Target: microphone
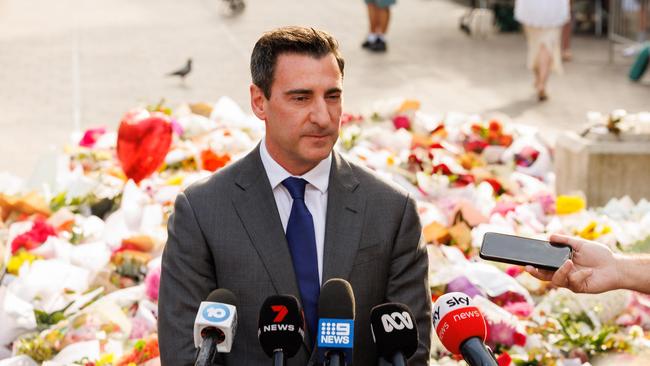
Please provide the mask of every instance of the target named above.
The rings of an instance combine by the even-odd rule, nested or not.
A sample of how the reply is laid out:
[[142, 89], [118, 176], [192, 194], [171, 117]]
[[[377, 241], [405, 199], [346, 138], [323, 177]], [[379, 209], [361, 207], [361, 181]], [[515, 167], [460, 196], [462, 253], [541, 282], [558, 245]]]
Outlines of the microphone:
[[334, 278], [325, 282], [321, 289], [318, 307], [318, 318], [317, 341], [319, 362], [331, 366], [338, 366], [352, 363], [354, 338], [355, 299], [351, 285], [347, 281], [338, 278]]
[[414, 354], [418, 346], [418, 331], [412, 314], [410, 310], [406, 305], [398, 303], [386, 303], [372, 308], [370, 317], [372, 337], [379, 355], [389, 362], [396, 366], [403, 366], [407, 365], [407, 359]]
[[226, 289], [216, 289], [210, 293], [205, 301], [201, 302], [194, 324], [194, 342], [199, 351], [196, 359], [195, 366], [213, 365], [215, 354], [230, 352], [237, 325], [237, 315], [236, 308], [237, 300], [235, 295], [230, 291]]
[[498, 366], [495, 358], [491, 351], [484, 343], [487, 333], [485, 320], [478, 308], [472, 305], [470, 297], [463, 293], [457, 292], [450, 292], [438, 298], [433, 308], [433, 326], [441, 342], [448, 351], [456, 355], [461, 354], [465, 361], [471, 366]]
[[294, 356], [299, 350], [304, 338], [304, 334], [305, 320], [297, 298], [289, 295], [275, 295], [267, 298], [263, 304], [260, 310], [258, 322], [258, 337], [261, 347], [267, 355], [274, 360], [273, 365], [278, 366], [282, 366], [286, 365], [286, 359]]

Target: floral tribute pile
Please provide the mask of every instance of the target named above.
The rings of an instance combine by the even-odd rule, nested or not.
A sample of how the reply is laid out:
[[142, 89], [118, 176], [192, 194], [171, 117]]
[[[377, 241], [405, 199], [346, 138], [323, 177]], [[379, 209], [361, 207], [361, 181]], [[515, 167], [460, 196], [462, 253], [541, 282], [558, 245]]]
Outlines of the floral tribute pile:
[[[264, 123], [244, 113], [231, 99], [223, 98], [213, 105], [203, 103], [184, 105], [173, 111], [161, 105], [127, 111], [116, 132], [101, 127], [74, 134], [59, 156], [46, 156], [43, 166], [27, 182], [7, 173], [0, 174], [0, 267], [2, 271], [0, 297], [0, 365], [86, 365], [123, 366], [159, 364], [156, 319], [161, 254], [166, 240], [166, 224], [176, 197], [185, 187], [232, 163], [254, 148], [264, 132]], [[553, 191], [552, 151], [534, 128], [463, 114], [432, 115], [422, 112], [416, 100], [396, 100], [377, 103], [368, 114], [344, 114], [337, 151], [405, 188], [416, 199], [430, 258], [432, 301], [446, 292], [459, 291], [469, 294], [487, 319], [489, 343], [501, 365], [580, 365], [611, 354], [623, 353], [630, 359], [650, 345], [650, 298], [624, 290], [598, 295], [578, 295], [540, 283], [517, 267], [482, 261], [477, 256], [484, 232], [490, 231], [545, 238], [552, 232], [568, 233], [604, 243], [619, 251], [635, 252], [650, 251], [650, 202], [614, 198], [604, 207], [590, 209], [581, 194], [558, 196]], [[434, 364], [462, 364], [434, 339], [431, 356]]]

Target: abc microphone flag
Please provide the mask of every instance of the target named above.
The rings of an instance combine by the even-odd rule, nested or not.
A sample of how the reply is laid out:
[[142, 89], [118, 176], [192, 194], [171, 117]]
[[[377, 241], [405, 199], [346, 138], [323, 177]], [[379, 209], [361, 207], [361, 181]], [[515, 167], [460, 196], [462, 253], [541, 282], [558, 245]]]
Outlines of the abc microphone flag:
[[478, 308], [472, 305], [470, 297], [463, 293], [457, 292], [451, 292], [439, 297], [433, 308], [433, 326], [443, 346], [450, 352], [456, 355], [461, 354], [467, 363], [471, 366], [498, 366], [491, 351], [484, 344], [487, 332], [485, 320]]
[[412, 314], [406, 305], [398, 303], [386, 303], [374, 307], [371, 311], [370, 317], [372, 337], [375, 343], [378, 354], [387, 361], [392, 362], [393, 365], [406, 365], [406, 360], [414, 354], [418, 347], [418, 330]]
[[290, 358], [296, 355], [303, 343], [305, 322], [303, 314], [298, 301], [295, 296], [287, 295], [275, 295], [267, 298], [263, 304], [260, 310], [258, 322], [258, 337], [260, 344], [267, 356], [271, 358], [280, 357], [281, 359]]

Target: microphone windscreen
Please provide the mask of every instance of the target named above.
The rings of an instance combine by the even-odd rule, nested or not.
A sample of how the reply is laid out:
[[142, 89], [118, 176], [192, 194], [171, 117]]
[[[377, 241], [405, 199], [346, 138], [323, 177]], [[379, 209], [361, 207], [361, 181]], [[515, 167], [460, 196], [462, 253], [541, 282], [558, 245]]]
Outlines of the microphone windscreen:
[[318, 314], [319, 318], [348, 319], [355, 319], [355, 301], [353, 291], [351, 285], [343, 279], [334, 278], [325, 282], [321, 289], [319, 300]]
[[392, 357], [400, 351], [406, 359], [414, 354], [418, 347], [418, 330], [412, 313], [406, 305], [398, 303], [387, 303], [381, 305], [375, 306], [371, 311], [370, 319], [373, 338], [375, 342], [377, 351], [379, 355], [388, 361], [392, 361]]
[[208, 302], [220, 303], [227, 304], [237, 307], [237, 299], [235, 295], [229, 290], [222, 288], [218, 288], [220, 289], [213, 290], [208, 296], [206, 300]]
[[272, 358], [275, 350], [282, 350], [287, 358], [293, 357], [299, 350], [303, 341], [304, 335], [304, 317], [298, 301], [294, 296], [286, 295], [275, 295], [267, 298], [263, 304], [260, 310], [258, 322], [258, 337], [260, 344], [267, 355]]
[[485, 320], [479, 309], [471, 304], [471, 300], [469, 296], [463, 293], [457, 292], [451, 292], [439, 297], [433, 308], [433, 326], [441, 342], [447, 350], [454, 354], [460, 354], [460, 346], [466, 340], [473, 337], [477, 337], [484, 341], [486, 337], [487, 331]]

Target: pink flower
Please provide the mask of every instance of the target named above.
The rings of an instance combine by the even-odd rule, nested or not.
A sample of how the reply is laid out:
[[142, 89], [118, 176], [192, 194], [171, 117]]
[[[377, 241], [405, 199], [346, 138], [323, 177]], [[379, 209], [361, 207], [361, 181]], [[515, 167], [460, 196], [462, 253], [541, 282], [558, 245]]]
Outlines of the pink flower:
[[516, 316], [525, 318], [530, 316], [532, 314], [533, 308], [528, 302], [523, 301], [521, 302], [515, 302], [507, 304], [503, 308], [507, 311]]
[[138, 339], [143, 338], [149, 334], [149, 327], [146, 321], [140, 317], [136, 317], [132, 319], [132, 328], [131, 333], [129, 337], [129, 339]]
[[395, 127], [395, 129], [398, 129], [403, 128], [407, 130], [410, 129], [410, 125], [411, 125], [410, 119], [406, 116], [400, 115], [393, 117], [393, 123]]
[[96, 142], [106, 131], [106, 127], [95, 128], [86, 130], [82, 138], [79, 143], [79, 146], [85, 147], [92, 148]]
[[516, 277], [523, 272], [523, 268], [520, 266], [511, 266], [506, 269], [505, 273], [514, 278], [515, 277]]
[[153, 302], [158, 300], [161, 269], [162, 268], [156, 267], [150, 271], [147, 275], [145, 279], [146, 294]]
[[516, 329], [512, 326], [504, 322], [500, 322], [496, 323], [487, 322], [487, 337], [486, 341], [490, 347], [494, 349], [497, 345], [501, 345], [506, 347], [510, 347], [516, 344], [515, 339]]
[[171, 122], [172, 131], [178, 135], [178, 136], [182, 136], [184, 132], [184, 130], [182, 126], [176, 119], [172, 119]]
[[544, 213], [548, 215], [552, 215], [556, 213], [556, 202], [555, 198], [552, 194], [548, 193], [542, 193], [538, 195], [533, 198], [538, 202], [539, 202], [543, 209]]

